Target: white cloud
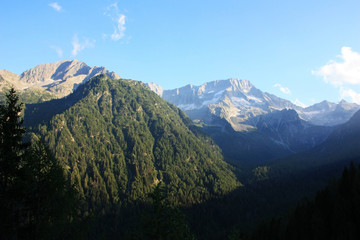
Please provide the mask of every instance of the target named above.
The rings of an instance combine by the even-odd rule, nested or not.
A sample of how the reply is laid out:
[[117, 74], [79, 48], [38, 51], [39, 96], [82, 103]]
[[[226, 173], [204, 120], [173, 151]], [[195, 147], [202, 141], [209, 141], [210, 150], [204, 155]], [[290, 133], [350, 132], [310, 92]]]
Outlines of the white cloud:
[[341, 55], [339, 57], [344, 61], [339, 62], [332, 60], [327, 64], [323, 66], [317, 71], [312, 71], [312, 74], [322, 76], [325, 82], [330, 83], [338, 87], [344, 84], [360, 84], [360, 54], [356, 52], [352, 51], [351, 47], [342, 47], [341, 51]]
[[117, 41], [124, 37], [126, 28], [125, 27], [125, 20], [126, 16], [122, 14], [118, 17], [118, 18], [116, 26], [115, 26], [113, 34], [111, 36], [112, 40]]
[[[124, 14], [120, 14], [119, 9], [117, 3], [115, 3], [110, 5], [106, 8], [105, 15], [110, 17], [112, 19], [113, 23], [114, 32], [111, 35], [111, 39], [115, 41], [117, 41], [121, 39], [125, 36], [125, 32], [126, 28], [125, 25], [126, 21], [126, 17]], [[103, 34], [103, 38], [105, 36], [106, 38], [107, 34]]]
[[81, 42], [79, 40], [77, 36], [78, 35], [74, 35], [72, 43], [73, 46], [72, 55], [73, 56], [75, 57], [78, 53], [86, 48], [93, 48], [95, 44], [95, 40], [90, 40], [86, 38]]
[[345, 88], [341, 87], [340, 90], [340, 94], [342, 99], [349, 98], [350, 98], [352, 102], [354, 102], [358, 104], [360, 104], [360, 93], [358, 93], [352, 89], [348, 88]]
[[54, 3], [47, 4], [55, 10], [59, 12], [63, 11], [62, 10], [62, 7], [56, 2], [52, 2]]
[[59, 58], [62, 58], [63, 56], [63, 52], [61, 48], [57, 46], [49, 46], [56, 51], [58, 55]]
[[279, 90], [285, 94], [291, 94], [291, 92], [289, 88], [285, 87], [278, 83], [277, 83], [273, 86], [279, 88]]

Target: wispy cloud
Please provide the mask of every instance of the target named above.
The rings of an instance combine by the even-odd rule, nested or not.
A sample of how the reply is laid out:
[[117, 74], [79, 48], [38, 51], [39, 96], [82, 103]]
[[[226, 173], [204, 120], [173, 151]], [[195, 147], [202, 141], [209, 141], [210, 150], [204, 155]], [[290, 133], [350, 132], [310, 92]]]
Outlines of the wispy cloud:
[[[125, 15], [120, 13], [117, 3], [113, 3], [106, 8], [105, 15], [111, 18], [113, 22], [113, 26], [114, 30], [112, 34], [110, 35], [112, 40], [115, 41], [117, 41], [121, 39], [125, 36], [125, 32], [126, 28], [125, 25], [126, 21], [126, 17]], [[103, 36], [107, 37], [107, 34], [103, 34]]]
[[317, 71], [312, 71], [312, 74], [317, 75], [323, 77], [324, 81], [338, 87], [346, 83], [351, 84], [360, 84], [360, 54], [356, 52], [352, 51], [351, 47], [342, 47], [341, 51], [341, 55], [337, 57], [342, 58], [342, 62], [339, 62], [332, 60], [327, 64], [323, 66]]
[[62, 58], [63, 56], [63, 52], [61, 48], [57, 46], [52, 45], [51, 47], [50, 45], [51, 48], [55, 50], [59, 58]]
[[62, 10], [62, 7], [56, 2], [52, 2], [54, 3], [47, 4], [55, 10], [59, 12], [63, 11]]
[[121, 14], [118, 18], [117, 23], [114, 30], [113, 34], [111, 36], [112, 40], [117, 41], [124, 37], [126, 28], [125, 27], [125, 15]]
[[91, 40], [86, 38], [84, 38], [82, 42], [80, 42], [77, 35], [75, 34], [73, 38], [72, 45], [73, 46], [72, 55], [73, 56], [75, 57], [79, 52], [87, 48], [93, 48], [95, 45], [95, 40]]
[[291, 94], [291, 92], [289, 88], [285, 87], [278, 83], [277, 83], [273, 86], [280, 89], [279, 90], [285, 94]]

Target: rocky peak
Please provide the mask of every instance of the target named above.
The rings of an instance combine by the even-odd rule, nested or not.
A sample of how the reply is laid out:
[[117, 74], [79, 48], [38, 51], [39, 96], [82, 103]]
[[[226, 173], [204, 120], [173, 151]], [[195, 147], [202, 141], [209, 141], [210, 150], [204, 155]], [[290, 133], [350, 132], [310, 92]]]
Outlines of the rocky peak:
[[27, 70], [19, 76], [15, 74], [10, 73], [5, 70], [0, 72], [0, 74], [7, 83], [14, 86], [19, 89], [25, 90], [26, 89], [39, 88], [53, 94], [57, 97], [62, 97], [71, 93], [81, 84], [93, 77], [101, 74], [105, 74], [111, 78], [116, 79], [121, 78], [118, 74], [109, 71], [103, 67], [89, 67], [86, 63], [76, 60], [65, 60], [52, 63], [41, 64], [31, 69]]
[[52, 74], [51, 79], [56, 80], [63, 80], [71, 76], [86, 75], [90, 73], [91, 68], [86, 64], [75, 59], [76, 60], [70, 61], [66, 61], [59, 65], [55, 72]]
[[340, 108], [346, 110], [350, 110], [358, 107], [360, 106], [354, 103], [350, 103], [345, 100], [342, 99], [338, 104], [336, 108], [338, 109]]
[[327, 111], [334, 110], [334, 109], [336, 106], [336, 104], [325, 100], [321, 102], [313, 105], [306, 108], [304, 109], [307, 111]]
[[60, 62], [42, 64], [38, 65], [31, 69], [27, 70], [20, 75], [20, 81], [31, 84], [32, 83], [43, 82], [49, 79], [51, 79], [51, 76], [55, 73], [59, 66], [63, 64], [66, 61], [58, 61]]

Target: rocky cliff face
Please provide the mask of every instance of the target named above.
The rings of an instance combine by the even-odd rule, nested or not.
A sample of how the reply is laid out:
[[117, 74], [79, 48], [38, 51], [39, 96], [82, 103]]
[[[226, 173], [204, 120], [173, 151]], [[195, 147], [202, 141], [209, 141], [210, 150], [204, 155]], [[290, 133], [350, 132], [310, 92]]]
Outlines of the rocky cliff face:
[[20, 76], [5, 70], [0, 70], [0, 75], [3, 79], [3, 81], [0, 85], [1, 88], [8, 86], [13, 86], [19, 90], [30, 90], [35, 88], [44, 90], [52, 94], [57, 97], [64, 97], [71, 93], [76, 89], [78, 85], [85, 82], [91, 78], [100, 74], [105, 74], [112, 78], [121, 78], [118, 74], [109, 71], [103, 67], [91, 67], [84, 63], [77, 60], [69, 61], [65, 60], [52, 63], [48, 63], [39, 65], [22, 73]]
[[275, 111], [271, 113], [258, 117], [256, 125], [258, 131], [264, 136], [270, 139], [274, 142], [281, 145], [286, 149], [287, 149], [291, 152], [299, 152], [304, 151], [310, 149], [323, 142], [328, 136], [332, 132], [332, 127], [324, 126], [317, 126], [310, 123], [301, 119], [296, 111], [292, 109], [285, 109], [281, 111]]

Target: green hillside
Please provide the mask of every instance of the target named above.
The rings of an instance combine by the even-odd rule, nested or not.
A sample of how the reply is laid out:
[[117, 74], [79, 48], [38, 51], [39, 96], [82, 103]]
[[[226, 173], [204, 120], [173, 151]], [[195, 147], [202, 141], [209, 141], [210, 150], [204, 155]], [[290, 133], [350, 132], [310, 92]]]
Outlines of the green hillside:
[[222, 195], [233, 190], [240, 185], [229, 165], [225, 163], [218, 147], [212, 140], [200, 132], [194, 130], [188, 117], [179, 109], [163, 100], [154, 93], [147, 89], [140, 82], [124, 80], [112, 80], [105, 76], [101, 76], [92, 79], [66, 98], [54, 100], [39, 104], [30, 104], [26, 106], [25, 119], [25, 124], [42, 138], [49, 146], [68, 171], [69, 177], [76, 186], [81, 194], [87, 201], [89, 209], [104, 209], [108, 206], [118, 203], [125, 199], [132, 200], [142, 199], [150, 193], [158, 182], [164, 182], [171, 202], [182, 205], [188, 205], [201, 202], [212, 197]]

